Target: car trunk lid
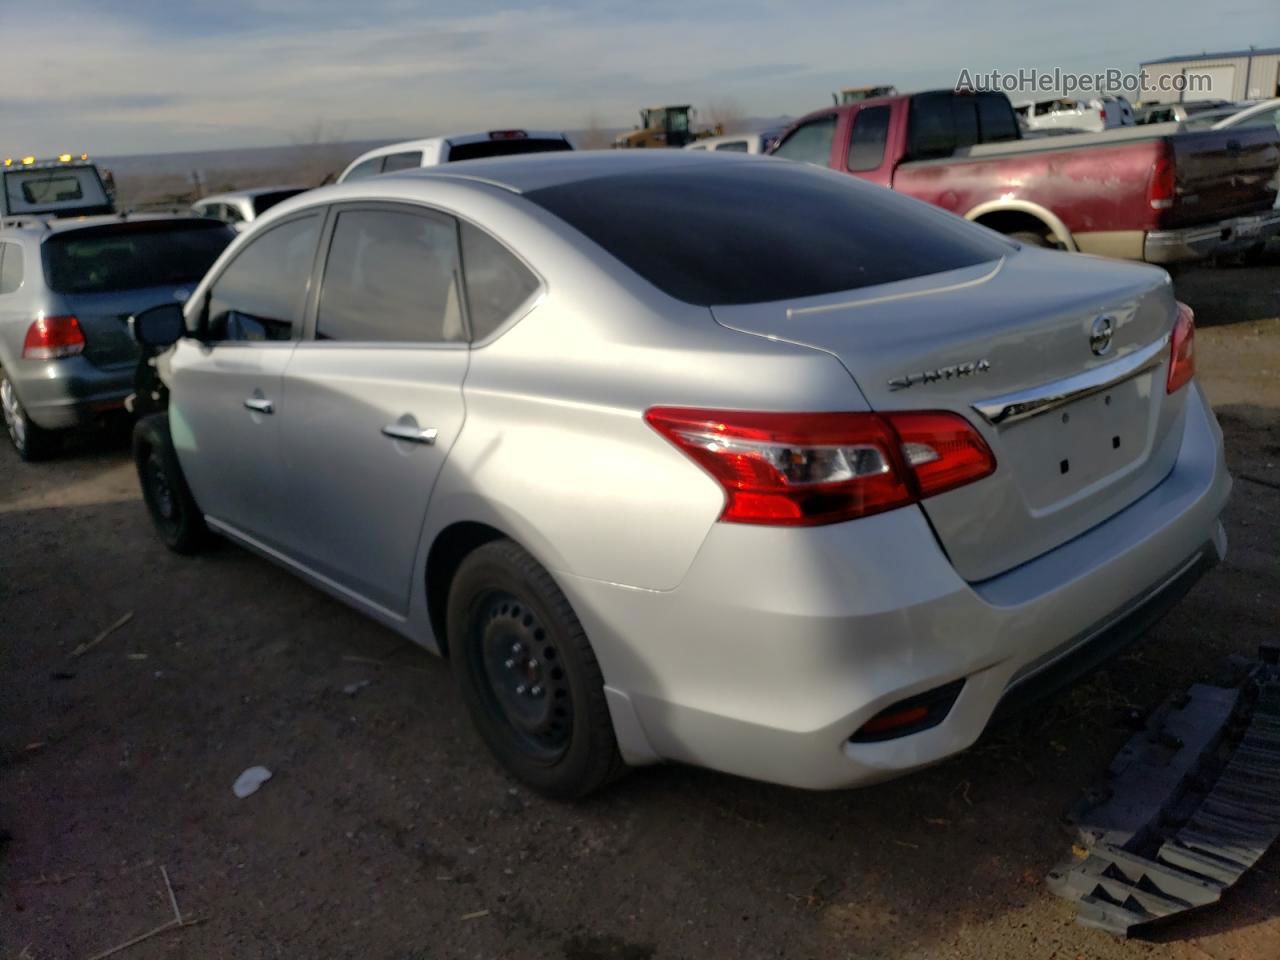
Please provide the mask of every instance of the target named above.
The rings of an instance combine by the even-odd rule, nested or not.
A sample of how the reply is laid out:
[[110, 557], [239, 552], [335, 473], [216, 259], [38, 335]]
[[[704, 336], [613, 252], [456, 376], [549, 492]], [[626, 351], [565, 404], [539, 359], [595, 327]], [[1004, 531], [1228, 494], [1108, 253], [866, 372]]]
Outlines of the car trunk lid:
[[150, 307], [175, 300], [184, 300], [191, 287], [164, 286], [113, 292], [62, 295], [62, 312], [76, 316], [85, 337], [84, 357], [102, 369], [136, 364], [139, 352], [128, 326], [128, 317]]
[[[982, 434], [996, 455], [997, 470], [987, 478], [922, 501], [922, 507], [958, 572], [971, 582], [989, 578], [1040, 555], [1108, 518], [1156, 485], [1171, 469], [1180, 440], [1184, 394], [1165, 395], [1169, 336], [1176, 309], [1167, 275], [1153, 269], [1028, 250], [998, 262], [802, 302], [713, 307], [718, 323], [739, 331], [802, 344], [831, 353], [850, 371], [866, 402], [875, 410], [945, 410], [964, 415]], [[1109, 325], [1111, 335], [1104, 349], [1102, 327]]]

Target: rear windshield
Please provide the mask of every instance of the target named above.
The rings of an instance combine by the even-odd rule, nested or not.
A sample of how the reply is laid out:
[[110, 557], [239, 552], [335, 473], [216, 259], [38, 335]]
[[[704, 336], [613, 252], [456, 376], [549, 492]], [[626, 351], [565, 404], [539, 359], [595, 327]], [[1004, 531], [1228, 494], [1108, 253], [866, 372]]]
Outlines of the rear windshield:
[[1013, 249], [997, 236], [952, 215], [856, 179], [790, 161], [767, 161], [714, 164], [578, 181], [525, 193], [526, 197], [573, 226], [659, 289], [687, 303], [710, 306], [795, 299], [892, 282], [1000, 259]]
[[286, 189], [256, 195], [252, 200], [255, 216], [259, 216], [272, 207], [285, 200], [302, 192], [300, 189]]
[[5, 171], [4, 178], [8, 212], [12, 214], [31, 212], [56, 212], [65, 208], [106, 207], [110, 202], [95, 168], [53, 167]]
[[159, 286], [193, 284], [199, 281], [214, 261], [235, 235], [228, 227], [216, 221], [197, 220], [180, 222], [143, 222], [112, 224], [68, 231], [51, 236], [42, 245], [45, 274], [49, 286], [57, 292], [71, 294], [104, 293]]
[[573, 148], [564, 138], [514, 138], [512, 139], [495, 139], [452, 145], [448, 157], [449, 162], [511, 155], [566, 151]]

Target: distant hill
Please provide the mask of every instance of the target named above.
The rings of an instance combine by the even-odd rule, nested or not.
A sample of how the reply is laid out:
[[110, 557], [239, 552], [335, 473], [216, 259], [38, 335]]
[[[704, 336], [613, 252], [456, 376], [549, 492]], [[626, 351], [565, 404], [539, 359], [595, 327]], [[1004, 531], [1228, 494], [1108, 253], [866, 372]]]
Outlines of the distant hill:
[[[184, 206], [204, 194], [256, 186], [294, 184], [315, 187], [338, 175], [356, 156], [374, 147], [412, 138], [404, 136], [385, 139], [136, 155], [94, 157], [97, 162], [115, 177], [118, 204], [122, 207], [163, 207]], [[577, 149], [609, 145], [617, 134], [628, 128], [565, 131]], [[735, 124], [735, 132], [773, 129], [788, 125], [790, 117], [749, 118]]]

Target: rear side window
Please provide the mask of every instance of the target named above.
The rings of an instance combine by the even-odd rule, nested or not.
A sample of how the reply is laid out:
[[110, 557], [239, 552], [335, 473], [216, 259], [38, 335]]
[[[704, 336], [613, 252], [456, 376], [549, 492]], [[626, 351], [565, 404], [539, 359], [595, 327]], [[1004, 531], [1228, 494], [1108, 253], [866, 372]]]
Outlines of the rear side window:
[[864, 172], [878, 169], [883, 162], [888, 133], [891, 108], [887, 106], [878, 106], [859, 110], [855, 117], [852, 129], [847, 164], [847, 169], [852, 172]]
[[734, 141], [727, 141], [716, 145], [713, 150], [717, 151], [740, 152], [745, 153], [749, 152], [747, 141], [741, 140]]
[[974, 95], [958, 95], [945, 91], [937, 91], [912, 96], [908, 132], [908, 158], [916, 160], [950, 156], [955, 150], [979, 143], [1004, 141], [1018, 138], [1017, 120], [1006, 98], [1002, 94], [982, 93]]
[[[1002, 239], [957, 217], [853, 178], [797, 164], [762, 162], [705, 170], [700, 165], [578, 181], [532, 191], [524, 196], [570, 224], [659, 289], [682, 301], [710, 306], [795, 299], [896, 281], [996, 260], [1014, 249]], [[698, 229], [672, 231], [672, 223], [696, 223]]]
[[365, 209], [344, 211], [338, 215], [329, 249], [321, 291], [316, 339], [362, 342], [453, 342], [465, 339], [458, 282], [457, 226], [451, 218], [423, 213]]
[[302, 192], [302, 190], [291, 189], [270, 192], [256, 195], [252, 201], [253, 208], [255, 217], [261, 215], [269, 209], [281, 202]]
[[46, 280], [54, 291], [70, 294], [105, 293], [161, 286], [174, 286], [197, 283], [235, 235], [226, 226], [213, 220], [192, 220], [183, 221], [128, 221], [55, 233], [41, 244]]
[[806, 123], [794, 130], [773, 152], [775, 156], [825, 166], [829, 164], [837, 119], [834, 114]]
[[367, 178], [378, 174], [382, 171], [383, 157], [379, 156], [362, 162], [353, 167], [342, 179], [343, 182]]
[[0, 294], [10, 294], [15, 292], [21, 287], [23, 280], [24, 255], [20, 245], [13, 243], [0, 243]]
[[524, 303], [537, 290], [539, 283], [535, 275], [508, 250], [489, 234], [464, 222], [461, 226], [462, 260], [467, 292], [468, 312], [474, 342], [488, 337]]
[[388, 155], [384, 159], [382, 172], [387, 173], [407, 169], [414, 169], [422, 166], [422, 151], [407, 151]]
[[568, 151], [573, 148], [564, 138], [501, 138], [475, 142], [450, 145], [447, 161], [452, 162], [501, 156]]
[[1020, 135], [1017, 119], [1007, 99], [1001, 95], [988, 93], [980, 93], [973, 96], [976, 103], [979, 128], [979, 142], [986, 143], [1016, 140]]
[[321, 220], [318, 215], [310, 215], [268, 229], [246, 244], [213, 283], [209, 292], [205, 337], [215, 341], [259, 341], [290, 340], [299, 322], [318, 243]]

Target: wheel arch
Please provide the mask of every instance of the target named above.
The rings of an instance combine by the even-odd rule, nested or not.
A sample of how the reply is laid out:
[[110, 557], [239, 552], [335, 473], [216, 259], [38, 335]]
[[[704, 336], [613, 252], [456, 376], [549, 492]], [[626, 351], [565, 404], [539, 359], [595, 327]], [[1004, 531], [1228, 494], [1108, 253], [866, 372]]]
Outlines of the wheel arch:
[[967, 212], [965, 218], [1004, 233], [1009, 233], [1021, 229], [1042, 231], [1068, 251], [1077, 252], [1078, 248], [1070, 231], [1059, 217], [1048, 209], [1038, 204], [1024, 200], [1011, 199], [992, 201], [978, 205]]
[[447, 612], [449, 591], [455, 574], [465, 557], [484, 544], [498, 539], [509, 538], [508, 534], [487, 523], [471, 520], [454, 522], [440, 531], [434, 539], [428, 552], [424, 576], [428, 618], [440, 655], [448, 659]]

